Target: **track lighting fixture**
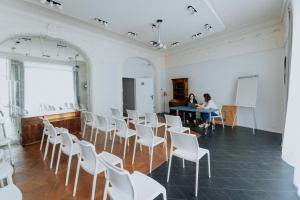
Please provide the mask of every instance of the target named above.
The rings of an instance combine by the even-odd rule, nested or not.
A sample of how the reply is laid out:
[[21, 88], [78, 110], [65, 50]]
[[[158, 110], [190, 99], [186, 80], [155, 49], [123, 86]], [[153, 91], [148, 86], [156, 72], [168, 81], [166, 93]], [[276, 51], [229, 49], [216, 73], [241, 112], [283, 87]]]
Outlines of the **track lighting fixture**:
[[192, 6], [190, 4], [187, 8], [188, 11], [194, 16], [198, 15], [197, 14], [197, 10]]
[[149, 42], [151, 46], [152, 45], [154, 48], [161, 49], [166, 49], [167, 47], [166, 45], [162, 43], [161, 38], [160, 25], [161, 25], [163, 21], [162, 19], [158, 19], [155, 24], [154, 22], [152, 25], [152, 29], [157, 29], [158, 31], [158, 41], [151, 41]]
[[179, 42], [174, 42], [170, 45], [173, 47], [177, 46], [181, 43]]
[[52, 0], [43, 0], [39, 1], [43, 4], [49, 3], [47, 4], [51, 7], [53, 7], [61, 9], [63, 8], [62, 4], [56, 1]]
[[192, 35], [192, 39], [196, 39], [200, 37], [200, 36], [203, 34], [199, 32], [199, 33]]
[[128, 32], [127, 34], [129, 37], [136, 38], [137, 37], [137, 33], [132, 32]]
[[94, 18], [95, 21], [106, 27], [108, 24], [108, 22], [103, 20], [99, 18]]
[[204, 27], [205, 30], [207, 30], [211, 31], [212, 30], [212, 26], [208, 24], [205, 24]]

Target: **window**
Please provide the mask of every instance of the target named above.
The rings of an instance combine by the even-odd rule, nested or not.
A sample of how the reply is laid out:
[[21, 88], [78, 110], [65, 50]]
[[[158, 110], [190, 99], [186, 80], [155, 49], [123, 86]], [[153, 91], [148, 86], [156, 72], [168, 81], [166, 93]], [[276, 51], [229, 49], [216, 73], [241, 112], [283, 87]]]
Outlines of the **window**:
[[73, 103], [74, 105], [75, 100], [74, 91], [73, 70], [73, 66], [67, 65], [60, 65], [56, 64], [44, 63], [24, 62], [24, 66], [25, 70], [24, 75], [24, 81], [25, 89], [24, 87], [25, 99], [25, 109], [29, 111], [29, 113], [36, 113], [40, 112], [40, 104], [54, 105], [56, 108], [61, 107], [66, 103]]

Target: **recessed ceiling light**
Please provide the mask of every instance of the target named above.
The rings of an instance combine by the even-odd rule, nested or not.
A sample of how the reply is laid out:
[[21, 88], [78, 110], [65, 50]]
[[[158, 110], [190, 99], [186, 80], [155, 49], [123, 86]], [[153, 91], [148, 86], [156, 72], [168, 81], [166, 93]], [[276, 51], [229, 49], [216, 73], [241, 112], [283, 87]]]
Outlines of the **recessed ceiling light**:
[[212, 26], [209, 24], [205, 24], [204, 27], [205, 30], [210, 30], [211, 31], [212, 30]]
[[61, 9], [63, 8], [63, 5], [60, 3], [54, 0], [41, 0], [40, 2], [43, 4], [49, 3], [47, 4], [51, 7], [53, 7]]
[[94, 18], [95, 21], [106, 27], [108, 24], [108, 22], [103, 20], [99, 18]]
[[177, 46], [181, 43], [179, 42], [174, 42], [170, 45], [173, 47]]
[[193, 16], [197, 16], [197, 11], [193, 6], [189, 5], [187, 8], [187, 9]]
[[137, 33], [132, 32], [128, 32], [127, 34], [129, 37], [136, 38], [137, 37]]
[[199, 33], [192, 35], [192, 39], [196, 39], [202, 36], [202, 33], [200, 31]]

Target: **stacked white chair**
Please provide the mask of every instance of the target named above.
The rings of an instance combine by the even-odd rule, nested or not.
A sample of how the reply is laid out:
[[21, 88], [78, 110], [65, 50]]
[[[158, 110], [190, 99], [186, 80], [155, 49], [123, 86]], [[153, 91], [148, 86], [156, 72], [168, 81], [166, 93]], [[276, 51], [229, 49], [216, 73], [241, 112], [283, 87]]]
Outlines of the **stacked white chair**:
[[70, 170], [72, 158], [74, 155], [78, 155], [80, 152], [80, 148], [78, 142], [77, 143], [78, 139], [77, 140], [76, 136], [69, 134], [71, 133], [65, 132], [63, 133], [61, 133], [61, 140], [59, 152], [57, 160], [57, 162], [55, 174], [57, 174], [59, 166], [61, 155], [62, 152], [66, 155], [68, 156], [68, 164], [66, 177], [65, 184], [67, 187], [68, 183], [68, 182]]
[[114, 132], [113, 139], [112, 143], [111, 152], [113, 152], [115, 137], [116, 135], [120, 137], [120, 138], [124, 138], [125, 140], [124, 146], [123, 159], [125, 159], [126, 151], [126, 147], [127, 143], [129, 146], [129, 139], [130, 137], [134, 137], [136, 135], [136, 131], [128, 128], [128, 127], [124, 119], [115, 119], [116, 127], [116, 128]]
[[127, 123], [128, 126], [130, 122], [131, 123], [135, 125], [138, 124], [144, 123], [144, 120], [142, 119], [140, 119], [140, 117], [137, 111], [135, 110], [129, 110], [127, 109], [128, 118]]
[[221, 118], [222, 125], [224, 129], [224, 121], [222, 112], [223, 108], [223, 105], [220, 109], [219, 107], [219, 115], [215, 116], [212, 116], [212, 118], [213, 128], [215, 125], [215, 119], [219, 118], [220, 120]]
[[113, 118], [118, 119], [122, 119], [126, 120], [128, 118], [122, 115], [120, 110], [117, 108], [111, 108], [111, 111]]
[[8, 148], [9, 153], [10, 157], [10, 161], [13, 166], [13, 156], [11, 146], [11, 139], [7, 137], [6, 132], [5, 126], [5, 122], [4, 117], [2, 112], [0, 110], [0, 127], [2, 128], [3, 136], [2, 138], [1, 136], [1, 144], [3, 147], [7, 146]]
[[48, 135], [47, 139], [46, 148], [44, 154], [44, 159], [45, 161], [48, 152], [49, 144], [50, 142], [53, 145], [52, 150], [51, 160], [50, 165], [50, 169], [52, 169], [53, 162], [55, 151], [56, 145], [59, 145], [61, 143], [62, 139], [60, 134], [69, 130], [65, 129], [61, 129], [62, 131], [63, 132], [59, 132], [59, 129], [56, 129], [51, 123], [45, 125], [47, 130], [48, 130]]
[[44, 126], [43, 133], [42, 134], [42, 138], [40, 146], [40, 152], [42, 149], [45, 137], [46, 136], [50, 135], [49, 134], [49, 130], [47, 129], [47, 125], [50, 123], [47, 118], [41, 118], [42, 122]]
[[103, 200], [106, 200], [108, 195], [112, 200], [152, 200], [162, 194], [164, 200], [167, 200], [166, 190], [163, 186], [153, 179], [141, 173], [136, 171], [131, 174], [127, 171], [114, 166], [104, 160], [103, 163], [105, 164], [106, 168], [105, 176], [106, 180], [104, 192]]
[[145, 113], [145, 125], [147, 125], [153, 128], [154, 130], [155, 128], [155, 133], [156, 137], [158, 133], [158, 128], [163, 127], [165, 127], [166, 130], [166, 124], [164, 123], [159, 122], [158, 119], [157, 114], [155, 113]]
[[178, 132], [174, 132], [170, 131], [171, 137], [171, 144], [170, 157], [168, 169], [167, 182], [169, 182], [169, 178], [170, 174], [172, 160], [173, 156], [175, 156], [196, 163], [196, 173], [195, 192], [195, 196], [197, 196], [198, 190], [198, 181], [199, 165], [199, 161], [203, 156], [207, 155], [208, 163], [208, 172], [209, 178], [211, 177], [210, 168], [210, 155], [209, 150], [201, 148], [199, 146], [197, 138], [195, 135], [182, 133]]
[[77, 188], [78, 180], [80, 169], [81, 168], [88, 173], [92, 175], [93, 175], [93, 182], [91, 200], [94, 200], [96, 185], [97, 175], [100, 173], [105, 171], [105, 165], [102, 163], [101, 158], [106, 160], [112, 165], [117, 165], [119, 164], [123, 169], [123, 166], [122, 159], [114, 155], [107, 152], [103, 152], [97, 155], [95, 148], [93, 145], [85, 141], [80, 141], [79, 143], [81, 152], [78, 159], [77, 169], [75, 181], [73, 193], [73, 197], [74, 195], [75, 197]]
[[[115, 125], [113, 125], [110, 121], [110, 119], [103, 116], [98, 116], [98, 114], [95, 118], [96, 132], [95, 136], [94, 145], [96, 145], [97, 137], [97, 136], [99, 133], [99, 131], [101, 131], [105, 133], [105, 139], [104, 146], [104, 150], [106, 150], [107, 138], [108, 133], [110, 133], [115, 130]], [[92, 134], [90, 140], [92, 141]]]
[[93, 132], [94, 121], [95, 121], [93, 113], [87, 111], [83, 112], [81, 113], [83, 113], [84, 121], [84, 127], [82, 137], [83, 139], [86, 131], [86, 127], [89, 126], [91, 127], [91, 136]]
[[[9, 163], [5, 162], [0, 162], [0, 186], [1, 184], [0, 191], [0, 199], [7, 200], [22, 200], [22, 194], [20, 190], [17, 186], [13, 184], [12, 173], [13, 175], [13, 168]], [[6, 180], [7, 184], [8, 185], [4, 185], [4, 180]]]
[[190, 128], [188, 127], [183, 127], [182, 122], [180, 116], [166, 115], [165, 116], [167, 130], [166, 128], [165, 131], [173, 131], [182, 133], [187, 132], [190, 134]]
[[136, 145], [138, 143], [145, 146], [149, 147], [150, 153], [150, 162], [149, 173], [153, 172], [152, 171], [153, 152], [154, 147], [161, 144], [164, 144], [166, 152], [166, 162], [168, 159], [167, 144], [167, 140], [164, 138], [159, 137], [154, 135], [154, 133], [151, 127], [139, 124], [137, 124], [136, 127], [136, 136], [134, 148], [132, 163], [133, 164], [135, 159]]

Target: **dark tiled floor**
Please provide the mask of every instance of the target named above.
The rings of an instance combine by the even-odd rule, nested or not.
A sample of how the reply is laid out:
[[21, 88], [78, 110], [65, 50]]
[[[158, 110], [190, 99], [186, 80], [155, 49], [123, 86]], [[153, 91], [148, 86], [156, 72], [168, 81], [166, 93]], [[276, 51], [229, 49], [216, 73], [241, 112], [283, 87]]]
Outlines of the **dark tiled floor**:
[[[152, 172], [152, 177], [166, 187], [169, 200], [176, 199], [190, 199], [213, 200], [299, 200], [296, 193], [296, 189], [293, 184], [293, 169], [281, 160], [281, 134], [272, 133], [261, 131], [257, 131], [254, 137], [250, 129], [238, 127], [234, 129], [217, 127], [213, 133], [209, 131], [209, 135], [198, 139], [200, 147], [206, 148], [210, 150], [211, 158], [211, 179], [208, 178], [207, 171], [207, 161], [206, 157], [200, 161], [198, 198], [194, 197], [195, 177], [195, 164], [190, 162], [186, 161], [186, 167], [182, 169], [182, 160], [174, 157], [172, 164], [169, 184], [166, 181], [168, 164], [167, 162]], [[195, 131], [201, 132], [199, 129]]]

